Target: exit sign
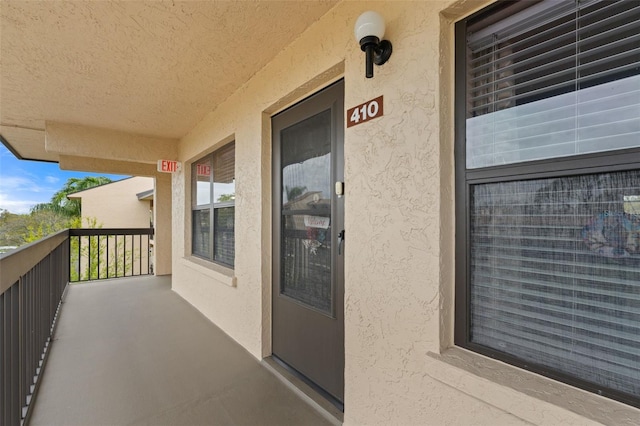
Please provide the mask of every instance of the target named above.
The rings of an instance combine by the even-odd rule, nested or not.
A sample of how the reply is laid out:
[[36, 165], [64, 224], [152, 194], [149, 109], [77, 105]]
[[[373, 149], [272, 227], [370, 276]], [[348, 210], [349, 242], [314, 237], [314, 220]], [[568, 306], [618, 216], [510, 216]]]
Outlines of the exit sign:
[[181, 170], [181, 163], [177, 161], [171, 160], [158, 160], [157, 165], [157, 169], [159, 172], [172, 173], [177, 172]]

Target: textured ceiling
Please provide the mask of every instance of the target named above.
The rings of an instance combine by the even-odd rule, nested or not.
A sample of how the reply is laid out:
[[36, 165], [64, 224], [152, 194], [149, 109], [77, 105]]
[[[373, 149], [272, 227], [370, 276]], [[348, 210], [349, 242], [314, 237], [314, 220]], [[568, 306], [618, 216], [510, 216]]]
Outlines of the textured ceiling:
[[39, 134], [43, 138], [44, 121], [55, 121], [177, 139], [186, 134], [213, 108], [236, 90], [281, 50], [334, 5], [337, 1], [172, 1], [23, 1], [1, 0], [0, 36], [0, 133], [21, 155], [22, 134], [31, 134], [24, 140], [32, 147]]

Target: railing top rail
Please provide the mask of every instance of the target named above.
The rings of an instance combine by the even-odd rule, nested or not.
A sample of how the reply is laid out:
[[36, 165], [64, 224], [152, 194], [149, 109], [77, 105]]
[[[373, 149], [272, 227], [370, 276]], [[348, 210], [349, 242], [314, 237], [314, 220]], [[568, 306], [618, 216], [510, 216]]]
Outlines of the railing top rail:
[[69, 236], [92, 236], [115, 235], [154, 235], [154, 228], [93, 228], [89, 229], [81, 228], [76, 229], [69, 229]]
[[93, 229], [66, 229], [34, 242], [5, 253], [0, 254], [0, 294], [4, 293], [10, 287], [19, 280], [20, 276], [30, 270], [70, 236], [92, 236], [115, 235], [154, 235], [154, 228], [97, 228]]
[[31, 269], [68, 238], [70, 230], [66, 229], [39, 240], [0, 255], [0, 294], [4, 293], [10, 287], [19, 280], [20, 276]]

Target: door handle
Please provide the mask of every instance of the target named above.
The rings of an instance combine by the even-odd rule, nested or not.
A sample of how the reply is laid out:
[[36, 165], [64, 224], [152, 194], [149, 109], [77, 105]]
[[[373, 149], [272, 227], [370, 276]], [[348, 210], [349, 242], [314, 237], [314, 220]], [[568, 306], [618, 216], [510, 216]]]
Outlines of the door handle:
[[341, 255], [342, 253], [342, 246], [345, 239], [345, 230], [343, 230], [338, 233], [338, 254]]

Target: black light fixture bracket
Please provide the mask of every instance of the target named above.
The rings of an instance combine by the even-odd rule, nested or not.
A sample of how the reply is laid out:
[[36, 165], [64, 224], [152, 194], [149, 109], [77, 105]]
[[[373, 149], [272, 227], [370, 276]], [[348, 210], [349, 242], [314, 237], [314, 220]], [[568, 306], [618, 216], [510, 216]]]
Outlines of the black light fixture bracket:
[[392, 53], [392, 45], [390, 41], [386, 40], [380, 41], [378, 37], [374, 36], [365, 36], [360, 41], [361, 50], [366, 53], [366, 78], [373, 78], [373, 64], [382, 65], [387, 62]]

